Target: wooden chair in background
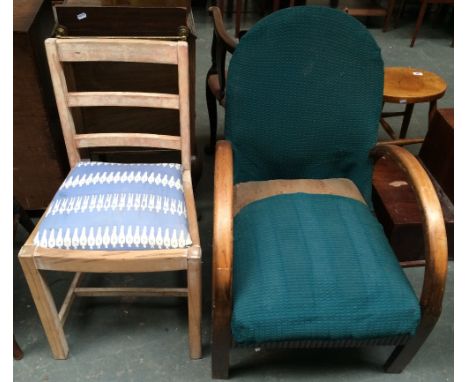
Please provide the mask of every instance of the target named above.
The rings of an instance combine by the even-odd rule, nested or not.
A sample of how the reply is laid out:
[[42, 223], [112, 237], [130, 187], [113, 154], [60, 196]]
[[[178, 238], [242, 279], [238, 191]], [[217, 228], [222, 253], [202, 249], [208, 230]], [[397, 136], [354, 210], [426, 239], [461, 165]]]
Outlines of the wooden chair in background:
[[425, 15], [427, 8], [429, 4], [454, 4], [454, 0], [420, 0], [420, 8], [416, 24], [415, 29], [413, 33], [412, 40], [410, 46], [413, 47], [414, 45]]
[[379, 1], [373, 0], [368, 1], [367, 6], [359, 7], [346, 7], [346, 1], [341, 0], [345, 6], [345, 11], [349, 14], [356, 17], [384, 17], [383, 28], [383, 32], [388, 31], [392, 20], [395, 7], [395, 0], [388, 0], [385, 8], [381, 6]]
[[[444, 4], [449, 5], [454, 5], [454, 0], [419, 0], [420, 5], [417, 19], [415, 28], [412, 35], [412, 39], [409, 47], [414, 47], [420, 28], [422, 25], [427, 9], [429, 5], [437, 4], [442, 5]], [[402, 0], [399, 9], [397, 19], [397, 24], [406, 7], [407, 0]], [[453, 47], [453, 42], [452, 45]]]
[[[272, 14], [255, 25], [234, 55], [230, 64], [227, 82], [229, 101], [225, 122], [225, 140], [217, 143], [214, 181], [212, 374], [213, 378], [228, 378], [231, 346], [272, 349], [301, 348], [360, 347], [382, 345], [396, 347], [384, 366], [387, 372], [398, 373], [404, 369], [430, 334], [440, 315], [447, 271], [447, 241], [443, 217], [438, 197], [426, 172], [411, 153], [394, 145], [376, 145], [383, 89], [383, 64], [377, 43], [361, 24], [343, 12], [323, 7], [297, 7]], [[418, 300], [394, 254], [380, 224], [370, 209], [373, 165], [370, 156], [376, 160], [384, 156], [395, 162], [408, 176], [423, 214], [426, 268], [421, 296]]]
[[[63, 328], [75, 296], [178, 296], [188, 298], [188, 330], [190, 358], [201, 358], [201, 251], [191, 177], [188, 46], [185, 41], [171, 41], [131, 39], [80, 38], [76, 39], [46, 39], [46, 50], [71, 171], [38, 224], [20, 251], [19, 259], [55, 359], [66, 359], [69, 351]], [[72, 92], [68, 90], [64, 67], [71, 62], [111, 62], [169, 63], [178, 67], [178, 94], [127, 92]], [[72, 108], [92, 106], [168, 108], [178, 110], [180, 119], [180, 136], [133, 133], [116, 133], [76, 134]], [[187, 288], [88, 288], [79, 286], [84, 273], [130, 273], [187, 270]], [[177, 150], [181, 152], [181, 164], [123, 164], [81, 161], [81, 150], [88, 147], [141, 147]], [[50, 290], [42, 274], [43, 270], [72, 272], [76, 274], [59, 312], [56, 308]]]

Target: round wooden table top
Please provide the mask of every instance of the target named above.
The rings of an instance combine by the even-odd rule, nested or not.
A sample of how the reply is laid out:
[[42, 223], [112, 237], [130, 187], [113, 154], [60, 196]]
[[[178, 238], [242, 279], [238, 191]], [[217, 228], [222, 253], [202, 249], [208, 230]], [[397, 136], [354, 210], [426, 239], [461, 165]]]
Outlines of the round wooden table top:
[[386, 67], [384, 75], [384, 102], [396, 103], [400, 103], [404, 104], [409, 103], [430, 102], [441, 98], [445, 93], [447, 86], [446, 82], [439, 76], [431, 72], [419, 69], [404, 67]]

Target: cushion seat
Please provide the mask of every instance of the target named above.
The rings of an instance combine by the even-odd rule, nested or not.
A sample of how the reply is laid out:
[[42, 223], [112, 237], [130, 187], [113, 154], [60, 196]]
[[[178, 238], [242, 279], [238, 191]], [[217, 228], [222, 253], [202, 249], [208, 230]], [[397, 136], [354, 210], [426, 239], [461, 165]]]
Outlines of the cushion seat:
[[188, 229], [187, 217], [180, 164], [169, 163], [157, 164], [126, 164], [95, 162], [80, 162], [71, 171], [54, 197], [45, 214], [34, 241], [35, 245], [42, 247], [82, 250], [131, 250], [184, 248], [192, 244]]
[[414, 334], [420, 320], [420, 309], [418, 300], [389, 245], [381, 226], [364, 203], [350, 198], [333, 195], [295, 193], [273, 196], [250, 203], [239, 211], [235, 218], [234, 228], [233, 313], [231, 325], [234, 340], [238, 343], [262, 343], [276, 341], [318, 339], [330, 340], [351, 339], [364, 339], [409, 334]]

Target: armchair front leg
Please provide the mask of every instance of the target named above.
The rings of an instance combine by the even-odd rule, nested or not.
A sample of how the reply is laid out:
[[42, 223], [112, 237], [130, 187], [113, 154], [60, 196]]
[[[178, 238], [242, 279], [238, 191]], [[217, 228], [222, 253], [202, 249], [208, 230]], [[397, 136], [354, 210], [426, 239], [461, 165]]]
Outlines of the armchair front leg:
[[214, 177], [214, 218], [213, 241], [213, 294], [212, 317], [213, 322], [212, 337], [212, 377], [218, 379], [227, 379], [229, 370], [229, 353], [231, 345], [231, 331], [230, 326], [232, 306], [231, 292], [232, 282], [233, 238], [233, 158], [231, 144], [226, 141], [219, 141], [216, 146], [216, 151]]
[[425, 247], [425, 270], [423, 287], [420, 299], [421, 313], [421, 321], [416, 333], [407, 344], [399, 346], [393, 352], [385, 365], [385, 371], [392, 373], [400, 373], [411, 360], [432, 331], [441, 313], [448, 266], [447, 240], [443, 215], [438, 197], [430, 179], [423, 167], [411, 153], [400, 147], [392, 145], [377, 145], [370, 154], [377, 160], [384, 156], [393, 160], [405, 172], [414, 191], [421, 211], [423, 215], [423, 227]]

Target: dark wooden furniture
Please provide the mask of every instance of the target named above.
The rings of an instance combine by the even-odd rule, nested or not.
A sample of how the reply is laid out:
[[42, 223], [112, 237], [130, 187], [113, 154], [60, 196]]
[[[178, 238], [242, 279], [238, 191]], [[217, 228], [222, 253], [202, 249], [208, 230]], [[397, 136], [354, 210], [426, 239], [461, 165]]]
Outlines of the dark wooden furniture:
[[[416, 196], [405, 173], [389, 159], [383, 157], [375, 166], [373, 178], [373, 198], [376, 215], [383, 226], [390, 243], [400, 262], [407, 266], [424, 265], [424, 246], [423, 217], [419, 209]], [[435, 114], [430, 124], [428, 133], [423, 143], [418, 156], [420, 161], [428, 172], [438, 195], [442, 207], [447, 235], [449, 259], [454, 257], [454, 208], [453, 204], [454, 158], [453, 154], [454, 150], [453, 109], [439, 109]]]
[[[171, 38], [186, 33], [188, 37], [190, 60], [190, 109], [192, 166], [195, 184], [201, 175], [202, 162], [197, 150], [195, 131], [195, 45], [194, 24], [189, 0], [66, 0], [55, 7], [57, 22], [56, 35], [71, 37], [98, 36], [130, 36]], [[115, 63], [104, 65], [100, 63], [73, 63], [69, 73], [77, 90], [98, 91], [137, 91], [171, 93], [177, 93], [177, 71], [169, 65], [154, 65], [130, 63]], [[112, 132], [131, 131], [141, 133], [155, 133], [177, 135], [179, 126], [178, 113], [173, 110], [142, 108], [96, 108], [81, 108], [80, 114], [75, 116], [80, 126], [79, 130], [85, 132]], [[180, 161], [180, 155], [174, 152], [149, 150], [124, 150], [119, 149], [91, 150], [90, 154], [93, 159], [120, 162], [143, 162]]]
[[405, 67], [385, 67], [383, 103], [393, 103], [406, 105], [404, 112], [382, 112], [380, 123], [384, 129], [392, 139], [397, 139], [394, 131], [385, 118], [403, 116], [403, 120], [401, 125], [399, 138], [405, 139], [415, 104], [429, 102], [429, 121], [430, 121], [437, 107], [437, 100], [443, 97], [447, 88], [447, 84], [441, 77], [434, 73], [420, 69]]
[[419, 156], [427, 169], [437, 181], [448, 198], [454, 203], [454, 108], [450, 109], [438, 109], [432, 120], [423, 145], [420, 151]]
[[68, 170], [68, 165], [62, 136], [60, 132], [60, 128], [46, 60], [43, 42], [53, 32], [54, 22], [51, 2], [47, 0], [14, 0], [13, 5], [13, 147], [13, 177], [14, 195], [25, 209], [30, 210], [42, 209], [47, 206]]
[[410, 46], [414, 47], [415, 42], [424, 18], [428, 5], [433, 4], [448, 4], [452, 5], [454, 4], [454, 0], [420, 0], [420, 8], [415, 28], [413, 32], [412, 38]]
[[213, 38], [211, 48], [211, 58], [212, 64], [207, 73], [205, 85], [205, 92], [208, 110], [210, 129], [210, 140], [209, 145], [205, 148], [205, 152], [210, 155], [214, 153], [216, 143], [217, 131], [217, 102], [224, 107], [224, 94], [226, 83], [226, 52], [233, 53], [238, 42], [228, 34], [223, 23], [222, 8], [216, 7], [210, 7], [209, 10], [214, 22]]
[[13, 335], [13, 356], [15, 360], [19, 360], [23, 358], [23, 352], [17, 343], [15, 338]]
[[[384, 17], [383, 28], [383, 32], [385, 32], [389, 29], [391, 21], [395, 8], [395, 0], [388, 0], [386, 3], [386, 7], [381, 6], [379, 1], [375, 0], [365, 0], [364, 2], [360, 1], [347, 0], [345, 1], [341, 0], [341, 4], [344, 6], [344, 10], [349, 14], [356, 17]], [[336, 5], [339, 6], [339, 0], [336, 0]]]
[[[19, 202], [15, 198], [13, 201], [13, 240], [16, 236], [18, 224], [21, 224], [30, 234], [34, 229], [35, 225], [29, 216], [25, 211]], [[23, 358], [23, 352], [22, 350], [16, 341], [14, 334], [13, 337], [13, 356], [15, 360], [19, 360]]]

